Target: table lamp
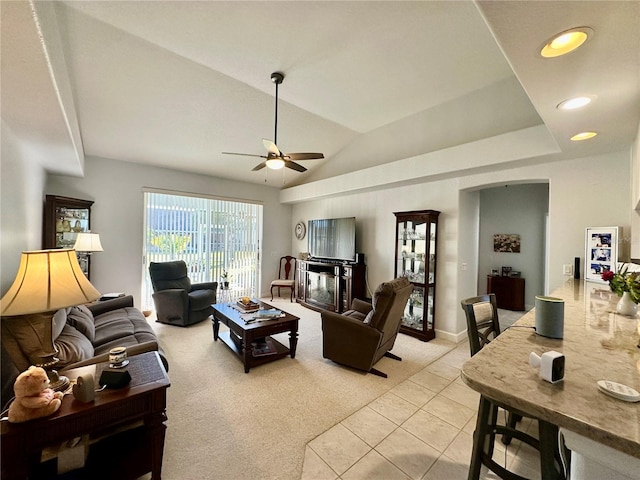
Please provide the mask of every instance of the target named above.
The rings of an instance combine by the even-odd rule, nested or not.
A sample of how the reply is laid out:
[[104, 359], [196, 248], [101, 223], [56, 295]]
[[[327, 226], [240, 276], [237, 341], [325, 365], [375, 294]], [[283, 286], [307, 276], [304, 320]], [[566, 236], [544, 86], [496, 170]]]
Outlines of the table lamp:
[[0, 314], [2, 318], [2, 328], [8, 328], [19, 340], [25, 354], [34, 365], [44, 368], [47, 372], [51, 383], [50, 388], [57, 390], [65, 390], [69, 385], [69, 379], [58, 375], [54, 368], [58, 361], [53, 335], [54, 323], [54, 314], [60, 309], [90, 302], [99, 298], [100, 294], [83, 274], [74, 250], [70, 249], [55, 249], [53, 250], [25, 251], [22, 255], [18, 272], [12, 285], [0, 301]]
[[78, 233], [75, 244], [73, 248], [78, 252], [85, 252], [89, 253], [99, 251], [103, 251], [100, 239], [99, 234], [95, 233], [88, 232], [84, 233]]
[[78, 233], [73, 249], [78, 253], [78, 259], [81, 264], [81, 269], [87, 274], [87, 278], [89, 278], [88, 271], [88, 264], [89, 256], [94, 252], [100, 252], [104, 251], [100, 241], [99, 234], [95, 233], [88, 232], [84, 233]]

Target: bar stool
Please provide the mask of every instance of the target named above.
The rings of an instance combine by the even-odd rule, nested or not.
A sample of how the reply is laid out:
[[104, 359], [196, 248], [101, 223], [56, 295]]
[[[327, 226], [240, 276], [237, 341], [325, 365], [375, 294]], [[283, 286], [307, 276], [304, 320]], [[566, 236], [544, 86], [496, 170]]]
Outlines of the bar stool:
[[[515, 438], [531, 446], [540, 452], [540, 460], [542, 479], [566, 479], [563, 469], [558, 446], [558, 427], [548, 422], [528, 416], [538, 421], [539, 440], [516, 428], [517, 422], [527, 415], [481, 394], [468, 479], [479, 480], [481, 467], [483, 464], [501, 478], [508, 480], [527, 480], [526, 478], [508, 470], [493, 460], [493, 455], [496, 435], [502, 435], [502, 442], [507, 445]], [[477, 353], [500, 334], [497, 304], [494, 293], [470, 298], [460, 301], [466, 316], [471, 357]], [[506, 425], [498, 425], [498, 408], [504, 409], [507, 413]]]

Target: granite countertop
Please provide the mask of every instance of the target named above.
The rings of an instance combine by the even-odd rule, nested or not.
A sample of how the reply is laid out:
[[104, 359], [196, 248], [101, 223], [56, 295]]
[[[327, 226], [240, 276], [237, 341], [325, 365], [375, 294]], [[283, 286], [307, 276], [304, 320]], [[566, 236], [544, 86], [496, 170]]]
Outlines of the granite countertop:
[[[569, 279], [563, 286], [551, 293], [551, 296], [562, 298], [564, 302], [564, 339], [553, 339], [539, 336], [526, 326], [535, 326], [535, 310], [530, 311], [502, 334], [464, 364], [462, 370], [462, 379], [469, 386], [487, 397], [621, 451], [640, 459], [640, 404], [621, 401], [598, 391], [597, 380], [610, 380], [630, 386], [640, 391], [640, 320], [619, 315], [614, 311], [618, 297], [611, 293], [608, 285]], [[563, 353], [566, 359], [564, 380], [554, 385], [540, 379], [537, 369], [530, 367], [528, 361], [530, 352], [543, 353], [553, 350]]]

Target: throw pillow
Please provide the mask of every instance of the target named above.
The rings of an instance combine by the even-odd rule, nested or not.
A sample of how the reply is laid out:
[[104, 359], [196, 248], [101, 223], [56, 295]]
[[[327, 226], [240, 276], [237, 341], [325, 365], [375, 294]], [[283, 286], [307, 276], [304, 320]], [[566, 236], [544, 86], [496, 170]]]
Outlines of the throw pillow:
[[60, 309], [54, 314], [53, 319], [52, 336], [52, 340], [56, 341], [55, 340], [61, 333], [66, 323], [67, 319], [67, 315], [70, 309], [69, 307], [65, 309]]
[[93, 344], [95, 341], [95, 327], [94, 318], [90, 310], [84, 305], [71, 307], [71, 308], [67, 316], [67, 323], [76, 329], [81, 333]]
[[73, 363], [90, 358], [94, 355], [94, 348], [88, 338], [73, 327], [67, 324], [60, 335], [54, 343], [57, 350], [56, 356], [60, 359], [56, 369], [59, 369]]

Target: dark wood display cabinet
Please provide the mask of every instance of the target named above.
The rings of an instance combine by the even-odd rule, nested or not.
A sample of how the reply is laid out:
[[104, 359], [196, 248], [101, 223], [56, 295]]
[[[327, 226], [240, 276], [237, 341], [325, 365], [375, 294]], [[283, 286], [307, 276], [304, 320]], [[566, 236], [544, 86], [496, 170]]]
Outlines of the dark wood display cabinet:
[[395, 277], [406, 276], [413, 285], [413, 291], [406, 305], [400, 331], [424, 341], [428, 341], [435, 338], [435, 311], [438, 219], [440, 212], [433, 210], [421, 210], [419, 211], [395, 212], [396, 220], [396, 232]]
[[[46, 195], [45, 200], [43, 226], [43, 238], [42, 245], [43, 249], [66, 248], [73, 248], [77, 237], [78, 233], [90, 231], [90, 221], [92, 201], [53, 195]], [[90, 255], [79, 255], [79, 262], [84, 273], [89, 279], [90, 263]]]
[[525, 311], [525, 279], [520, 277], [500, 276], [487, 275], [487, 293], [495, 293], [498, 308], [517, 311]]
[[327, 310], [341, 313], [349, 309], [353, 298], [366, 299], [365, 265], [348, 263], [298, 260], [298, 276], [297, 301], [307, 307], [317, 310]]

